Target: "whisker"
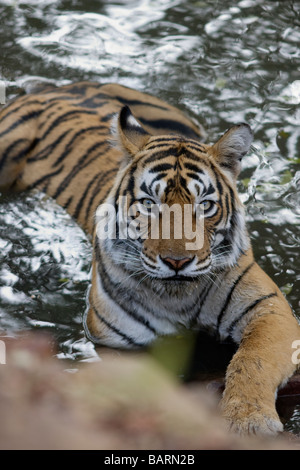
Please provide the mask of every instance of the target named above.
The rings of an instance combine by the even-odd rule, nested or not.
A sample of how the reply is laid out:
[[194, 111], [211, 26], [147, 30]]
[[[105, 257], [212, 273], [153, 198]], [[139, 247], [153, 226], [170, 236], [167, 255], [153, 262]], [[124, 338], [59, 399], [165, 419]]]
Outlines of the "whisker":
[[214, 259], [218, 259], [227, 255], [231, 253], [231, 251], [226, 251], [228, 252], [224, 252], [217, 254], [213, 254], [212, 257]]
[[211, 277], [212, 276], [210, 275], [214, 273], [204, 273], [203, 276], [206, 279], [210, 282], [214, 284], [217, 288], [218, 286], [217, 282], [215, 282], [215, 280]]
[[118, 282], [118, 285], [121, 286], [126, 283], [127, 280], [131, 278], [140, 274], [144, 273], [146, 272], [142, 269], [138, 270], [137, 270], [133, 272], [129, 275], [127, 276], [123, 279]]
[[114, 243], [114, 247], [118, 248], [118, 250], [120, 246], [125, 245], [130, 249], [131, 249], [137, 253], [138, 253], [139, 255], [140, 251], [139, 247], [138, 247], [128, 240], [126, 239], [122, 240], [118, 240], [118, 241]]
[[141, 279], [138, 283], [136, 287], [140, 287], [139, 286], [141, 283], [142, 282], [151, 276], [150, 275], [149, 273], [145, 273], [147, 274], [142, 278]]

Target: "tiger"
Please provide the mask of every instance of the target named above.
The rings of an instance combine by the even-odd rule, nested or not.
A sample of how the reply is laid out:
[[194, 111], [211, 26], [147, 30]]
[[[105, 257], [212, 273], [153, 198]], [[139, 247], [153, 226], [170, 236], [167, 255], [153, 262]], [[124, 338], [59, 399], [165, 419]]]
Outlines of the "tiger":
[[[250, 150], [254, 134], [247, 123], [238, 123], [229, 128], [216, 142], [208, 145], [203, 127], [174, 106], [149, 94], [114, 83], [105, 84], [84, 81], [62, 86], [49, 85], [18, 97], [3, 107], [0, 116], [0, 189], [1, 193], [37, 190], [45, 192], [70, 213], [91, 238], [93, 252], [91, 278], [83, 324], [87, 338], [93, 342], [110, 348], [131, 349], [147, 347], [159, 337], [175, 334], [182, 329], [206, 331], [221, 342], [231, 340], [238, 346], [226, 370], [225, 387], [220, 403], [221, 413], [231, 430], [240, 434], [276, 435], [284, 429], [275, 407], [277, 390], [293, 375], [297, 367], [292, 360], [292, 343], [300, 337], [299, 323], [281, 291], [255, 261], [246, 224], [245, 210], [237, 191], [237, 179], [241, 170], [241, 160]], [[169, 219], [170, 237], [162, 237], [163, 208], [174, 207], [190, 207], [190, 232], [175, 236], [176, 229], [183, 223], [174, 216]], [[133, 207], [156, 227], [156, 237], [149, 236], [149, 226], [131, 236], [122, 236], [121, 221], [126, 228], [136, 219], [131, 215], [124, 221], [119, 215]], [[102, 217], [98, 209], [106, 206], [114, 209], [114, 216]], [[202, 236], [200, 243], [192, 243], [200, 229]], [[102, 234], [104, 222], [108, 228], [106, 237]]]

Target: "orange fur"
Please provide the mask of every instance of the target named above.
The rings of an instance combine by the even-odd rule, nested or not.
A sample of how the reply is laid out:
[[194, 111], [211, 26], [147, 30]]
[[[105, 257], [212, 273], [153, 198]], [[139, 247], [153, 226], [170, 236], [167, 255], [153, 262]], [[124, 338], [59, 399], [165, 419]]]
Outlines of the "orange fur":
[[[250, 243], [242, 223], [243, 210], [237, 194], [235, 182], [240, 170], [240, 160], [249, 147], [252, 137], [247, 125], [237, 125], [229, 131], [214, 145], [200, 144], [204, 135], [203, 130], [175, 108], [152, 96], [114, 84], [101, 86], [96, 83], [84, 82], [59, 88], [49, 88], [32, 95], [20, 97], [2, 110], [0, 117], [0, 191], [18, 191], [33, 188], [45, 191], [64, 207], [94, 239], [93, 271], [86, 325], [87, 333], [93, 341], [113, 347], [128, 347], [146, 344], [154, 340], [158, 331], [167, 334], [176, 332], [179, 323], [189, 327], [193, 324], [224, 337], [228, 334], [240, 345], [227, 370], [225, 390], [221, 405], [224, 415], [231, 427], [241, 433], [260, 433], [273, 434], [283, 429], [274, 406], [277, 388], [291, 376], [297, 367], [292, 362], [292, 342], [300, 338], [300, 327], [287, 302], [278, 288], [254, 261]], [[157, 148], [161, 148], [163, 164], [171, 167], [175, 160], [181, 169], [167, 171], [161, 182], [172, 183], [162, 199], [164, 204], [194, 204], [196, 196], [182, 190], [182, 181], [188, 181], [193, 161], [190, 160], [189, 170], [183, 169], [189, 154], [199, 171], [204, 168], [213, 185], [223, 186], [218, 200], [214, 202], [216, 214], [205, 219], [204, 245], [196, 251], [186, 250], [186, 238], [176, 239], [171, 235], [170, 239], [145, 240], [140, 251], [157, 270], [158, 259], [176, 261], [193, 257], [199, 262], [212, 254], [212, 239], [216, 224], [226, 216], [226, 211], [234, 205], [237, 216], [235, 237], [240, 239], [239, 250], [221, 268], [214, 271], [215, 280], [213, 285], [199, 277], [195, 281], [169, 282], [162, 279], [143, 279], [143, 274], [136, 275], [138, 283], [130, 276], [125, 277], [126, 259], [113, 262], [112, 253], [104, 250], [97, 238], [94, 215], [99, 204], [114, 198], [117, 192], [128, 194], [137, 193], [137, 180], [147, 168], [146, 159], [155, 155]], [[117, 125], [117, 137], [111, 135], [112, 122], [124, 104], [130, 106], [134, 118], [125, 110]], [[199, 311], [192, 312], [196, 305], [191, 300], [199, 298]], [[171, 234], [176, 223], [171, 219]], [[150, 317], [144, 317], [148, 307]]]

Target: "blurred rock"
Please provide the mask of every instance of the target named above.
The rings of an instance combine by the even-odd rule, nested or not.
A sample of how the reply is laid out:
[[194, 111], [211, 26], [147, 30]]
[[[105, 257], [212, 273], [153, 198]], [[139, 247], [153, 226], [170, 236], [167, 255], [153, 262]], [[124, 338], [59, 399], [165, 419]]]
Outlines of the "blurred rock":
[[259, 440], [254, 438], [242, 439], [235, 435], [228, 433], [221, 418], [217, 415], [214, 394], [198, 387], [196, 392], [188, 387], [177, 383], [150, 358], [142, 354], [106, 354], [104, 359], [97, 363], [69, 363], [53, 358], [54, 346], [51, 337], [34, 334], [27, 334], [20, 340], [7, 340], [7, 365], [0, 365], [0, 449], [92, 449], [115, 450], [138, 449], [154, 450], [229, 449], [284, 449], [297, 448], [297, 442], [289, 442], [285, 439]]

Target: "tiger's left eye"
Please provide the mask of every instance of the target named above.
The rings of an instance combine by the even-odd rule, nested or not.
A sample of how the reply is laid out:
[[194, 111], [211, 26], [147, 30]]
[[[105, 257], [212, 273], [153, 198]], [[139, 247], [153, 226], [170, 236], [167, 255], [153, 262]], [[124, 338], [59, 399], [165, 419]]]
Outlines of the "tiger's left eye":
[[210, 200], [205, 200], [203, 201], [199, 204], [199, 208], [204, 211], [209, 211], [207, 210], [211, 209], [214, 204], [214, 202]]

